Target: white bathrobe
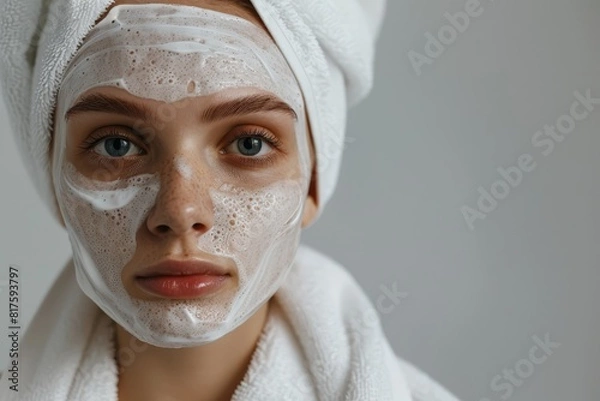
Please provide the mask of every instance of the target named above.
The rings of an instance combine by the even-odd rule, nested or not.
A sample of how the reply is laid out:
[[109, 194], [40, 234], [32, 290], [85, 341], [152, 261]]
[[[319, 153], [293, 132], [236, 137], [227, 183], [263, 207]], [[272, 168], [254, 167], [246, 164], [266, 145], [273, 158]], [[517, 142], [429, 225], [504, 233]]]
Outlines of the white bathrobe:
[[[412, 365], [396, 356], [382, 331], [377, 312], [362, 290], [345, 269], [321, 254], [305, 246], [300, 246], [293, 267], [282, 286], [275, 295], [268, 318], [244, 378], [237, 388], [231, 401], [458, 401], [455, 397], [433, 380]], [[114, 324], [79, 288], [76, 282], [73, 265], [69, 262], [53, 285], [32, 322], [20, 346], [18, 393], [10, 389], [9, 375], [3, 374], [0, 380], [0, 401], [117, 401], [118, 368], [115, 361]], [[129, 360], [142, 350], [133, 347], [126, 352]]]

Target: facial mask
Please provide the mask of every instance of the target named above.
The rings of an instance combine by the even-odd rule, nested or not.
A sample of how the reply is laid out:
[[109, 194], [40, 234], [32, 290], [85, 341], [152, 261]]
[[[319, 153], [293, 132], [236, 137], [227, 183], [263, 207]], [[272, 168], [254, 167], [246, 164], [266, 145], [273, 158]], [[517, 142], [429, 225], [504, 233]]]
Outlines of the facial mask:
[[[189, 6], [154, 4], [116, 6], [93, 28], [69, 66], [59, 92], [53, 154], [53, 179], [59, 205], [65, 221], [73, 249], [77, 280], [83, 291], [117, 323], [141, 340], [160, 347], [182, 347], [200, 345], [213, 341], [232, 331], [256, 312], [277, 290], [291, 268], [299, 239], [304, 201], [308, 189], [310, 166], [308, 138], [303, 101], [299, 87], [282, 54], [265, 31], [246, 20], [226, 14]], [[114, 180], [104, 180], [101, 175], [81, 173], [68, 159], [66, 154], [67, 128], [64, 115], [83, 94], [93, 88], [106, 86], [120, 88], [137, 97], [172, 103], [190, 97], [205, 96], [229, 89], [260, 90], [274, 95], [291, 106], [296, 113], [295, 132], [299, 158], [296, 174], [291, 178], [252, 181], [217, 165], [201, 168], [196, 161], [179, 156], [155, 171]], [[140, 299], [129, 294], [122, 281], [122, 272], [136, 254], [138, 235], [157, 206], [157, 199], [171, 174], [178, 174], [184, 183], [209, 197], [212, 208], [212, 222], [207, 232], [195, 236], [195, 246], [199, 254], [229, 260], [234, 264], [237, 281], [234, 289], [227, 289], [212, 296], [192, 299]], [[196, 201], [200, 203], [208, 201], [199, 195]]]

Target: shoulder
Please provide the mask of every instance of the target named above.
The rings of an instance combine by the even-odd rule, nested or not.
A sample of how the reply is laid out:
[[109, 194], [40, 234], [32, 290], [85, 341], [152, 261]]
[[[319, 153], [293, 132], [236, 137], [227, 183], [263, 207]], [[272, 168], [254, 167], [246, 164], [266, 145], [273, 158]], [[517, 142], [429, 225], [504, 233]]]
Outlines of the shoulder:
[[299, 244], [296, 255], [296, 261], [302, 263], [307, 263], [311, 264], [315, 263], [321, 263], [337, 265], [341, 267], [338, 263], [331, 258], [312, 247], [305, 244]]
[[351, 272], [342, 265], [314, 248], [301, 244], [298, 248], [290, 278], [286, 281], [298, 283], [309, 283], [313, 293], [317, 294], [322, 302], [331, 302], [340, 307], [346, 317], [353, 318], [368, 312], [374, 308], [366, 293]]
[[[344, 315], [355, 317], [367, 308], [374, 309], [371, 302], [351, 273], [339, 263], [311, 247], [301, 244], [298, 248], [295, 260], [295, 274], [306, 279], [317, 276], [320, 278], [313, 286], [319, 287], [321, 300], [325, 301], [324, 305], [337, 305], [344, 310]], [[381, 343], [384, 347], [385, 361], [394, 387], [393, 392], [397, 399], [406, 399], [408, 391], [412, 401], [460, 401], [457, 397], [428, 375], [411, 363], [401, 358], [397, 357], [388, 341], [385, 337]], [[376, 325], [379, 326], [379, 318]]]
[[346, 268], [330, 257], [311, 247], [301, 243], [298, 247], [295, 259], [296, 266], [306, 272], [318, 271], [320, 275], [323, 275], [329, 278], [336, 278], [349, 281], [355, 284], [357, 284], [354, 278]]
[[397, 361], [414, 401], [458, 401], [460, 400], [439, 383], [424, 372], [411, 363], [403, 359], [398, 357]]

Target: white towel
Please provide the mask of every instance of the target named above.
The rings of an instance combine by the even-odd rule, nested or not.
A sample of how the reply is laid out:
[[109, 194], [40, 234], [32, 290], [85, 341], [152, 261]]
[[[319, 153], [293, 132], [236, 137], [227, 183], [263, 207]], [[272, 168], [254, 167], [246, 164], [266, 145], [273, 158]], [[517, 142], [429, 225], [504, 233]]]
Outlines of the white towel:
[[[374, 45], [382, 18], [385, 0], [251, 0], [296, 75], [305, 98], [317, 156], [317, 183], [319, 214], [333, 192], [337, 181], [344, 141], [347, 107], [356, 103], [366, 96], [372, 85]], [[85, 36], [97, 20], [114, 0], [3, 0], [0, 4], [0, 77], [11, 124], [26, 165], [38, 191], [56, 217], [60, 219], [51, 184], [49, 150], [55, 98], [67, 65]]]
[[[270, 313], [243, 381], [238, 386], [232, 401], [456, 401], [450, 393], [410, 364], [396, 357], [383, 333], [374, 308], [354, 279], [342, 267], [314, 250], [301, 246], [292, 269], [284, 284], [276, 294]], [[19, 393], [11, 391], [6, 377], [0, 378], [0, 399], [4, 401], [117, 401], [117, 368], [114, 359], [114, 323], [81, 292], [76, 284], [73, 266], [69, 264], [59, 276], [32, 322], [21, 345]]]

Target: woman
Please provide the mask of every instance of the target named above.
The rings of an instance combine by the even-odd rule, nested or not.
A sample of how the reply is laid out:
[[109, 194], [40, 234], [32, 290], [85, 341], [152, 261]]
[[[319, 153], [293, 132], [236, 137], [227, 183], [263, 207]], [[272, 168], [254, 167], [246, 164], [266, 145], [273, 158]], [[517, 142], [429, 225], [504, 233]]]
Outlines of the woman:
[[[45, 400], [455, 400], [443, 388], [394, 354], [381, 329], [374, 307], [344, 269], [315, 251], [298, 245], [301, 229], [313, 223], [332, 192], [339, 165], [346, 107], [362, 98], [370, 88], [373, 45], [383, 8], [379, 2], [333, 1], [326, 2], [246, 1], [110, 1], [76, 2], [57, 0], [41, 4], [23, 0], [4, 2], [2, 24], [3, 52], [8, 55], [2, 67], [4, 88], [16, 132], [26, 142], [37, 187], [68, 231], [74, 257], [54, 284], [22, 343], [16, 393], [14, 373], [3, 374], [2, 399]], [[39, 32], [21, 25], [38, 17]]]

